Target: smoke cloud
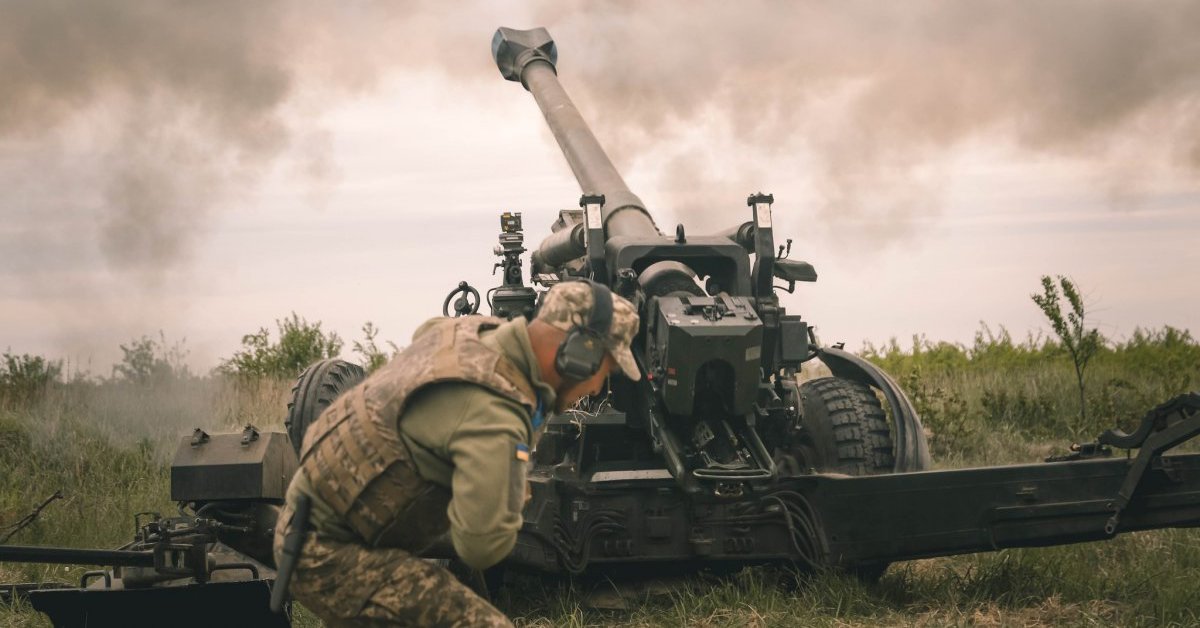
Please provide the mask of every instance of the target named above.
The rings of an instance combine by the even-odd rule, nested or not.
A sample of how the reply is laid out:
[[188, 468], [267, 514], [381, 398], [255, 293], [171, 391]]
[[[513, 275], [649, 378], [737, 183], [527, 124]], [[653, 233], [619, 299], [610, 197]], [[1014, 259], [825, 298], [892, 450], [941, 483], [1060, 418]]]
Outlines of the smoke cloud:
[[344, 100], [367, 92], [390, 70], [442, 64], [447, 68], [460, 67], [471, 50], [479, 57], [467, 76], [487, 68], [487, 36], [495, 22], [482, 10], [465, 20], [447, 21], [451, 9], [422, 1], [333, 3], [299, 0], [185, 2], [180, 0], [16, 0], [0, 4], [0, 206], [6, 219], [0, 229], [0, 272], [17, 281], [0, 281], [0, 298], [9, 297], [22, 311], [13, 316], [59, 326], [64, 351], [86, 353], [116, 338], [94, 338], [97, 327], [124, 339], [116, 329], [152, 330], [182, 313], [191, 256], [219, 210], [237, 207], [273, 169], [286, 165], [299, 190], [319, 193], [331, 187], [338, 171], [330, 155], [332, 140], [317, 120], [320, 113]]
[[[0, 7], [0, 201], [15, 223], [0, 226], [12, 246], [0, 260], [28, 282], [27, 297], [50, 308], [62, 294], [128, 290], [130, 312], [163, 309], [162, 289], [182, 267], [219, 208], [235, 206], [272, 168], [289, 159], [303, 185], [328, 185], [338, 171], [316, 114], [348, 97], [369, 92], [387, 72], [410, 70], [443, 74], [486, 108], [500, 81], [487, 50], [495, 26], [547, 26], [560, 45], [560, 75], [618, 165], [628, 176], [648, 172], [637, 191], [659, 216], [685, 219], [693, 229], [725, 227], [750, 191], [793, 191], [789, 205], [811, 207], [821, 214], [814, 224], [836, 231], [847, 227], [871, 246], [898, 240], [921, 216], [938, 210], [945, 166], [963, 146], [999, 141], [1033, 156], [1049, 155], [1085, 162], [1118, 206], [1136, 205], [1139, 185], [1166, 170], [1193, 180], [1200, 166], [1200, 3], [1061, 0], [1049, 2], [739, 2], [650, 3], [558, 1], [499, 8], [490, 3], [261, 1], [11, 0]], [[70, 284], [46, 281], [51, 272], [96, 267]]]
[[[7, 179], [98, 193], [99, 203], [74, 203], [95, 210], [105, 260], [116, 268], [161, 269], [185, 260], [191, 244], [202, 232], [213, 209], [250, 188], [282, 158], [299, 162], [295, 171], [310, 182], [330, 177], [337, 169], [328, 157], [329, 137], [312, 119], [330, 106], [369, 91], [385, 73], [401, 70], [440, 71], [467, 84], [495, 73], [487, 53], [490, 35], [502, 17], [482, 3], [467, 10], [430, 1], [327, 3], [314, 0], [240, 2], [232, 0], [205, 2], [134, 0], [17, 0], [0, 5], [0, 158]], [[100, 162], [95, 173], [68, 170], [70, 181], [48, 181], [47, 165], [79, 166], [57, 162], [64, 143]]]
[[[1200, 36], [1200, 4], [1186, 1], [1143, 3], [1066, 0], [1030, 4], [982, 3], [762, 2], [653, 4], [561, 2], [534, 4], [531, 21], [548, 26], [563, 48], [562, 75], [620, 164], [658, 169], [661, 195], [680, 210], [696, 210], [772, 171], [804, 183], [830, 218], [900, 227], [912, 212], [936, 205], [936, 157], [984, 134], [999, 136], [1026, 150], [1091, 160], [1116, 192], [1150, 162], [1200, 170]], [[98, 175], [100, 250], [114, 268], [162, 268], [183, 260], [214, 207], [252, 185], [265, 169], [290, 150], [301, 156], [321, 133], [303, 120], [321, 104], [369, 89], [382, 71], [415, 67], [440, 71], [470, 83], [494, 76], [485, 48], [490, 31], [514, 12], [428, 3], [208, 2], [22, 0], [5, 4], [0, 30], [0, 139], [36, 139], [85, 118], [104, 159]], [[318, 179], [335, 170], [319, 152], [307, 151], [310, 163], [298, 170]], [[1114, 142], [1133, 133], [1145, 142]]]
[[[192, 2], [20, 0], [3, 5], [0, 31], [0, 138], [44, 142], [63, 135], [100, 163], [92, 187], [84, 186], [85, 194], [96, 193], [102, 206], [91, 205], [102, 256], [116, 269], [162, 269], [184, 260], [215, 205], [245, 189], [304, 129], [286, 111], [309, 54], [323, 52], [318, 46], [303, 46], [302, 9], [284, 2]], [[335, 86], [351, 87], [364, 77], [351, 71], [339, 73]], [[45, 161], [29, 160], [30, 176], [37, 179]], [[78, 171], [56, 186], [60, 190], [87, 173]]]
[[[1200, 4], [1193, 2], [1093, 2], [1078, 0], [1030, 3], [992, 2], [763, 2], [646, 4], [573, 2], [547, 4], [539, 15], [560, 43], [560, 73], [598, 129], [621, 165], [661, 165], [670, 201], [694, 210], [696, 201], [720, 199], [730, 208], [751, 188], [758, 173], [791, 171], [832, 225], [873, 224], [883, 233], [901, 233], [911, 217], [938, 207], [938, 163], [970, 141], [1003, 141], [1022, 151], [1084, 161], [1116, 198], [1136, 196], [1135, 184], [1152, 168], [1174, 169], [1193, 179], [1200, 166], [1200, 22]], [[675, 153], [661, 150], [677, 139], [694, 136], [699, 127], [714, 143], [688, 143]], [[694, 169], [716, 145], [715, 167]]]

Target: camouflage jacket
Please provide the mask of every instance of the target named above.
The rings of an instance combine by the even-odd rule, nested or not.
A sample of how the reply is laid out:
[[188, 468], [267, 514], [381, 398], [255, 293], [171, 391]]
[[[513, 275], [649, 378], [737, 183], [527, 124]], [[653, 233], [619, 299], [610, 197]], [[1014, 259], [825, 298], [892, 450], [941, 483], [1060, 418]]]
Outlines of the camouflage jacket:
[[[532, 446], [531, 408], [516, 394], [502, 394], [493, 388], [465, 381], [443, 381], [422, 386], [409, 396], [398, 416], [398, 435], [404, 446], [406, 462], [415, 468], [421, 479], [437, 488], [449, 488], [449, 501], [445, 509], [451, 539], [459, 556], [470, 566], [483, 567], [496, 563], [510, 552], [522, 523], [521, 514], [524, 498], [526, 454]], [[535, 391], [544, 407], [553, 407], [554, 391], [542, 381], [523, 320], [516, 320], [480, 334], [482, 344], [502, 356], [522, 380], [522, 389]], [[346, 511], [316, 489], [311, 463], [308, 473], [298, 473], [289, 492], [307, 493], [314, 502], [309, 524], [321, 535], [337, 540], [388, 544], [363, 538], [362, 527], [340, 511]], [[420, 342], [438, 319], [423, 325], [414, 335], [414, 343]], [[398, 525], [411, 526], [427, 522], [409, 521]], [[306, 455], [312, 446], [306, 434]], [[396, 359], [404, 360], [407, 351]]]

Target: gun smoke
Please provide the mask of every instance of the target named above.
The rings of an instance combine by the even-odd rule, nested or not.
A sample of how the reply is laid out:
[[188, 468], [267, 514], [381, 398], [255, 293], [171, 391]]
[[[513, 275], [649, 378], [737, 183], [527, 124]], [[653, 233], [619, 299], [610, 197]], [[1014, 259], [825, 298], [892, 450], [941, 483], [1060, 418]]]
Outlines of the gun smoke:
[[204, 228], [213, 208], [251, 184], [308, 129], [294, 109], [306, 106], [296, 101], [302, 73], [335, 91], [363, 87], [371, 78], [363, 63], [332, 69], [337, 46], [323, 44], [324, 29], [342, 25], [354, 31], [355, 16], [310, 7], [310, 21], [300, 6], [283, 2], [211, 3], [117, 1], [77, 2], [51, 0], [5, 3], [0, 32], [0, 138], [45, 142], [41, 146], [54, 146], [57, 131], [87, 138], [87, 147], [99, 163], [94, 189], [103, 205], [96, 219], [103, 256], [114, 268], [146, 270], [165, 267], [186, 258], [194, 238]]
[[[62, 325], [62, 350], [78, 355], [126, 338], [116, 328], [151, 330], [176, 317], [188, 304], [178, 282], [188, 280], [188, 261], [220, 209], [238, 206], [273, 168], [286, 167], [300, 191], [326, 192], [337, 169], [329, 158], [330, 138], [314, 117], [332, 104], [368, 91], [386, 67], [423, 66], [427, 61], [458, 65], [466, 51], [478, 52], [480, 68], [487, 67], [485, 39], [495, 19], [479, 15], [487, 26], [468, 21], [474, 45], [453, 45], [431, 60], [436, 37], [454, 37], [454, 28], [440, 27], [447, 10], [432, 13], [421, 2], [341, 4], [271, 0], [250, 3], [221, 0], [201, 3], [112, 0], [17, 0], [0, 6], [0, 202], [9, 220], [0, 230], [5, 237], [0, 266], [7, 275], [14, 316]], [[79, 313], [80, 301], [96, 304]], [[93, 337], [97, 330], [108, 330], [104, 339]]]
[[[726, 198], [720, 214], [729, 214], [768, 170], [782, 188], [788, 175], [808, 185], [822, 225], [875, 224], [879, 235], [902, 232], [915, 214], [938, 207], [938, 164], [953, 151], [977, 140], [1000, 141], [1030, 154], [1080, 160], [1118, 198], [1136, 197], [1138, 180], [1154, 176], [1153, 168], [1178, 171], [1191, 181], [1200, 167], [1200, 37], [1200, 4], [1193, 2], [925, 2], [762, 2], [741, 3], [638, 4], [573, 2], [547, 5], [537, 19], [553, 25], [552, 34], [587, 55], [564, 55], [561, 72], [625, 171], [659, 161], [669, 196], [659, 198], [692, 212]], [[717, 146], [687, 140], [701, 135], [717, 138]], [[665, 148], [681, 138], [675, 151]]]
[[[496, 25], [546, 26], [562, 46], [563, 80], [623, 172], [652, 172], [653, 185], [633, 186], [657, 214], [684, 216], [695, 230], [725, 227], [750, 190], [796, 189], [806, 196], [787, 201], [815, 208], [818, 225], [833, 232], [848, 225], [873, 245], [895, 240], [941, 203], [939, 171], [962, 147], [999, 140], [1032, 156], [1077, 159], [1118, 199], [1136, 198], [1138, 185], [1166, 171], [1193, 181], [1200, 165], [1200, 3], [1175, 0], [1154, 3], [1059, 0], [1039, 3], [705, 2], [693, 3], [541, 2], [519, 8], [433, 3], [204, 2], [17, 0], [0, 7], [0, 200], [17, 224], [3, 263], [26, 283], [26, 296], [52, 310], [62, 292], [98, 294], [123, 285], [148, 325], [161, 325], [171, 272], [186, 268], [190, 253], [220, 209], [235, 206], [272, 169], [291, 162], [300, 187], [333, 186], [329, 139], [315, 115], [340, 101], [367, 93], [388, 71], [433, 71], [465, 84], [462, 94], [484, 106], [500, 84], [485, 45]], [[93, 272], [72, 284], [66, 272], [83, 268]], [[128, 313], [88, 312], [93, 319]]]

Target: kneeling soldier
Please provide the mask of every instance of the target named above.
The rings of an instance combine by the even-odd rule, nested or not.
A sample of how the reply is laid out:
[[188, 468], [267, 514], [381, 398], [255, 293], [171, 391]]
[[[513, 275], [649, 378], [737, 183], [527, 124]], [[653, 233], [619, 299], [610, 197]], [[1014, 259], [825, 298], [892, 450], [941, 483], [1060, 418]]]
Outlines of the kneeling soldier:
[[[292, 480], [274, 540], [277, 563], [282, 565], [284, 540], [288, 530], [304, 529], [290, 584], [290, 594], [332, 626], [420, 625], [509, 626], [508, 618], [438, 565], [416, 557], [447, 531], [458, 557], [471, 568], [484, 569], [502, 560], [514, 547], [526, 495], [525, 466], [545, 413], [562, 412], [584, 396], [597, 394], [610, 372], [640, 377], [629, 346], [639, 326], [634, 306], [598, 283], [575, 281], [558, 284], [546, 294], [536, 318], [530, 323], [477, 316], [432, 319], [418, 329], [409, 348], [332, 404], [306, 431], [300, 468]], [[307, 523], [293, 520], [297, 511], [309, 513]]]

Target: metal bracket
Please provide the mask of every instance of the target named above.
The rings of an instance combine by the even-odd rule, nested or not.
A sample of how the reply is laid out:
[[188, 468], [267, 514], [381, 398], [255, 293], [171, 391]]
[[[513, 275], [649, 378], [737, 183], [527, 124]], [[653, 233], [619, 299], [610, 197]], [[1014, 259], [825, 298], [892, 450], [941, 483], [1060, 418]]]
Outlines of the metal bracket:
[[87, 588], [89, 579], [90, 580], [97, 577], [103, 578], [105, 585], [105, 589], [112, 589], [112, 572], [108, 570], [90, 570], [92, 571], [87, 571], [81, 576], [79, 588], [83, 589]]
[[259, 440], [260, 434], [256, 427], [251, 424], [247, 424], [243, 430], [240, 442], [241, 446], [246, 446], [253, 442]]
[[1116, 533], [1122, 512], [1128, 506], [1148, 467], [1164, 469], [1170, 479], [1173, 471], [1177, 482], [1178, 472], [1170, 468], [1169, 462], [1165, 465], [1160, 457], [1163, 452], [1200, 434], [1200, 393], [1187, 393], [1156, 407], [1145, 415], [1138, 430], [1131, 435], [1118, 430], [1108, 430], [1098, 438], [1098, 444], [1115, 446], [1127, 449], [1139, 448], [1138, 454], [1134, 460], [1118, 494], [1110, 505], [1113, 513], [1105, 525], [1105, 534], [1112, 535]]
[[1183, 482], [1183, 476], [1177, 464], [1169, 458], [1160, 457], [1152, 467], [1154, 469], [1162, 472], [1166, 477], [1170, 481], [1177, 484]]
[[754, 246], [755, 260], [752, 272], [752, 279], [754, 295], [761, 299], [773, 295], [772, 284], [774, 273], [775, 256], [772, 223], [772, 205], [774, 200], [773, 195], [760, 193], [751, 194], [747, 199], [747, 205], [752, 208], [753, 219], [755, 227], [754, 234]]
[[193, 433], [190, 442], [190, 447], [197, 447], [209, 441], [210, 437], [205, 431], [200, 428], [196, 428]]
[[605, 266], [605, 239], [603, 219], [603, 208], [606, 200], [604, 194], [582, 194], [579, 203], [584, 213], [584, 223], [585, 245], [587, 261], [591, 271], [591, 278], [598, 282], [609, 284], [607, 270]]

